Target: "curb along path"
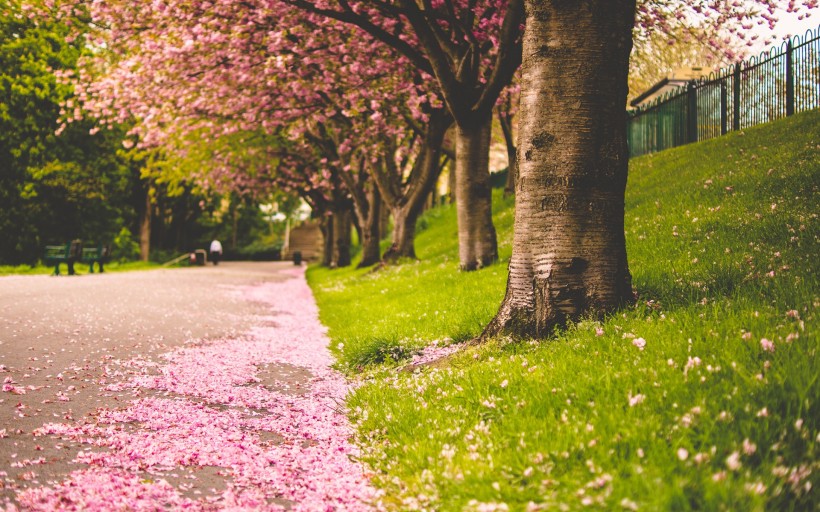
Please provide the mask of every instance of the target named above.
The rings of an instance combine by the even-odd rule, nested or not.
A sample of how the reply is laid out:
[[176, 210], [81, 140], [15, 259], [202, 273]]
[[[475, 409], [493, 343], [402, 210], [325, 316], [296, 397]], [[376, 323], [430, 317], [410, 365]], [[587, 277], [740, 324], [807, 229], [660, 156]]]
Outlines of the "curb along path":
[[[130, 390], [137, 398], [121, 408], [101, 408], [87, 418], [67, 422], [47, 423], [34, 432], [42, 443], [81, 443], [87, 447], [76, 456], [77, 469], [61, 482], [41, 482], [42, 486], [22, 490], [15, 496], [20, 510], [142, 510], [170, 509], [201, 510], [239, 510], [350, 511], [369, 510], [378, 493], [370, 487], [364, 469], [354, 462], [359, 451], [348, 441], [352, 431], [341, 408], [349, 387], [341, 375], [329, 368], [333, 361], [327, 349], [328, 342], [302, 268], [285, 270], [292, 278], [234, 289], [245, 299], [264, 304], [271, 312], [241, 337], [193, 343], [164, 355], [164, 361], [153, 362], [138, 358], [119, 362], [121, 369], [101, 389], [107, 391]], [[49, 462], [28, 459], [19, 463], [35, 466]], [[18, 510], [18, 505], [6, 503], [7, 510]]]

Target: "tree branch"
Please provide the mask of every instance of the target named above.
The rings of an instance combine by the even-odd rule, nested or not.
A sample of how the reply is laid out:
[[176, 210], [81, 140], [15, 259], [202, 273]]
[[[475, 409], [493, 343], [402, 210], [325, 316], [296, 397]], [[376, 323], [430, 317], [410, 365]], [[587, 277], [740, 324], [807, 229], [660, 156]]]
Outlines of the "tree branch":
[[314, 3], [307, 0], [283, 0], [289, 4], [303, 10], [332, 19], [356, 26], [368, 33], [373, 37], [394, 49], [409, 59], [418, 68], [433, 75], [433, 68], [430, 62], [417, 49], [396, 35], [390, 33], [356, 12], [343, 0], [339, 2], [345, 10], [341, 12], [336, 10], [319, 8]]
[[522, 44], [520, 27], [524, 20], [524, 13], [523, 0], [510, 0], [502, 26], [499, 43], [499, 48], [494, 67], [482, 94], [474, 108], [475, 112], [490, 112], [501, 92], [511, 81], [522, 60]]

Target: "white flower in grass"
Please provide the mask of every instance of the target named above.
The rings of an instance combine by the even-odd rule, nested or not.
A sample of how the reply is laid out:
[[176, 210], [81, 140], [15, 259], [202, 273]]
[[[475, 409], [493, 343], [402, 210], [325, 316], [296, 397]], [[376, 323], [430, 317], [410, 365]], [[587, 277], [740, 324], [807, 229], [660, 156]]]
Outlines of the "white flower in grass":
[[627, 498], [623, 498], [620, 502], [620, 506], [624, 509], [628, 510], [637, 511], [639, 507], [638, 506], [636, 502], [631, 500]]
[[737, 471], [742, 465], [740, 461], [740, 452], [735, 451], [726, 458], [726, 464], [727, 468], [733, 471]]
[[633, 407], [641, 403], [645, 400], [646, 396], [640, 393], [635, 395], [634, 396], [630, 394], [628, 395], [629, 407]]
[[679, 448], [677, 451], [677, 456], [679, 460], [683, 461], [687, 460], [689, 456], [689, 451], [684, 448]]

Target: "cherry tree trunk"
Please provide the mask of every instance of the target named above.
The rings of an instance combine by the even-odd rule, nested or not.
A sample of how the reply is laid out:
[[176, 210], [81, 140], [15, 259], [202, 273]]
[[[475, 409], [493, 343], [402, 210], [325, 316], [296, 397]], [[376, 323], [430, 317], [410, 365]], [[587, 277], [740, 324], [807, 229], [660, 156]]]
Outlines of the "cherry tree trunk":
[[350, 207], [343, 207], [334, 211], [332, 218], [333, 226], [333, 242], [331, 267], [337, 268], [351, 265], [351, 245], [352, 213]]
[[150, 251], [151, 230], [152, 218], [152, 211], [153, 207], [151, 197], [151, 190], [150, 186], [146, 184], [144, 188], [145, 192], [143, 207], [140, 212], [139, 234], [140, 260], [145, 262], [149, 261]]
[[402, 258], [416, 258], [414, 242], [415, 240], [416, 224], [418, 217], [418, 213], [408, 208], [400, 207], [396, 207], [391, 210], [394, 224], [391, 240], [391, 244], [383, 256], [383, 260], [392, 262]]
[[367, 199], [368, 209], [366, 214], [359, 214], [357, 208], [357, 215], [359, 218], [360, 234], [360, 238], [362, 250], [362, 256], [358, 267], [361, 268], [373, 265], [380, 261], [380, 237], [381, 197], [375, 184], [371, 183], [368, 188], [367, 193]]
[[334, 235], [333, 224], [333, 214], [329, 215], [323, 215], [321, 218], [320, 224], [323, 237], [322, 266], [331, 268], [333, 260]]
[[379, 215], [379, 240], [386, 238], [388, 233], [388, 229], [389, 225], [391, 212], [385, 201], [382, 200], [380, 204]]
[[628, 62], [636, 0], [609, 0], [561, 1], [527, 0], [522, 73], [514, 240], [505, 299], [481, 338], [501, 334], [525, 337], [546, 337], [557, 327], [586, 315], [600, 316], [632, 300], [631, 277], [628, 269], [624, 232], [624, 196], [627, 177], [626, 106]]
[[450, 117], [443, 111], [439, 111], [431, 115], [428, 125], [423, 148], [417, 167], [412, 174], [416, 181], [412, 185], [412, 189], [400, 198], [394, 198], [390, 206], [394, 227], [390, 246], [382, 257], [386, 261], [395, 261], [401, 258], [416, 258], [414, 245], [417, 219], [423, 210], [425, 202], [436, 185], [441, 172], [441, 148], [445, 134], [452, 121]]
[[499, 113], [498, 119], [504, 136], [508, 159], [508, 164], [507, 177], [504, 189], [504, 197], [514, 194], [517, 171], [517, 151], [512, 130], [512, 121], [507, 114]]
[[475, 123], [464, 123], [456, 128], [456, 157], [455, 184], [460, 268], [467, 271], [474, 270], [493, 263], [498, 258], [496, 234], [492, 219], [491, 191], [489, 169], [489, 153], [492, 118], [489, 114]]
[[456, 178], [454, 161], [451, 161], [448, 165], [448, 203], [453, 205], [456, 201]]

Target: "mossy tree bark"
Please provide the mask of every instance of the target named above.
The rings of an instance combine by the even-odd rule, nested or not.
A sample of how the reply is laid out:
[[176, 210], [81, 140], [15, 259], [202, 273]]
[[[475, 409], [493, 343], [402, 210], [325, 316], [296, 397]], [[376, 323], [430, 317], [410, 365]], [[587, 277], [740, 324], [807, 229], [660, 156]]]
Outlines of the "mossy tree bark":
[[498, 312], [481, 337], [505, 334], [521, 337], [546, 337], [557, 327], [586, 315], [603, 315], [632, 299], [631, 278], [628, 268], [624, 232], [624, 198], [627, 175], [626, 115], [627, 75], [636, 0], [527, 0], [522, 75], [514, 241], [506, 294]]

